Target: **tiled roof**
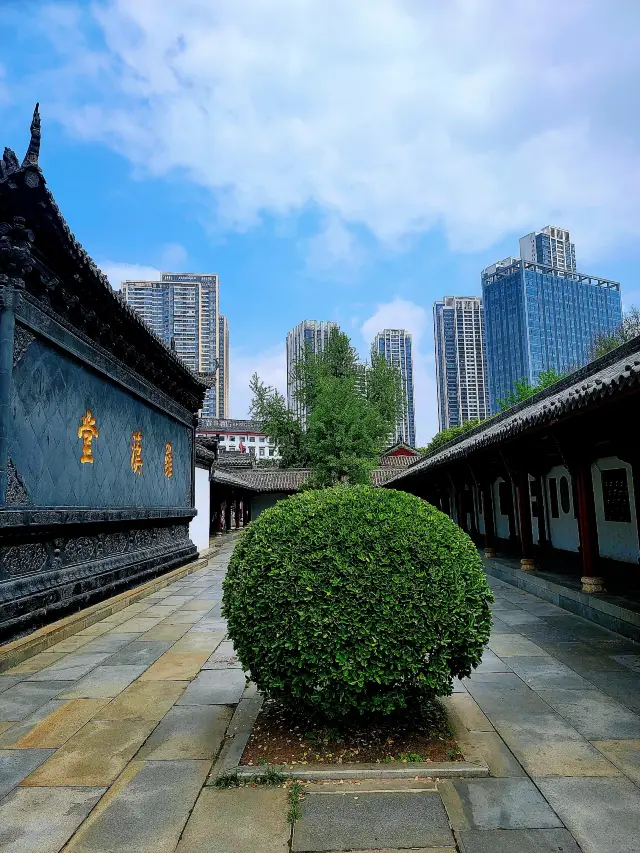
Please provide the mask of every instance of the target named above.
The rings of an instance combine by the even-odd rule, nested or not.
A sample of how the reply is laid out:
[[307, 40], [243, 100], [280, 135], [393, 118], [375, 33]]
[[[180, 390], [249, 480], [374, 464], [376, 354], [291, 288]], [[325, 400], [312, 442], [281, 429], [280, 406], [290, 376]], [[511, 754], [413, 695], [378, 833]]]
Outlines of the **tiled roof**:
[[[215, 467], [211, 473], [211, 481], [232, 485], [257, 492], [295, 492], [306, 482], [311, 472], [307, 469], [271, 469], [231, 470]], [[395, 473], [394, 469], [386, 468], [377, 468], [372, 471], [371, 476], [372, 485], [376, 487], [380, 486], [387, 482]]]
[[393, 477], [390, 482], [399, 482], [405, 477], [443, 465], [542, 425], [556, 422], [561, 418], [596, 406], [608, 398], [613, 398], [625, 390], [640, 388], [640, 337], [637, 337], [514, 407], [495, 416], [439, 449]]
[[213, 452], [198, 442], [196, 440], [195, 453], [196, 463], [200, 463], [209, 467], [215, 462], [215, 456]]
[[284, 492], [297, 491], [308, 478], [311, 472], [307, 469], [275, 469], [271, 470], [258, 468], [232, 471], [216, 468], [211, 471], [211, 481], [220, 482], [257, 492]]

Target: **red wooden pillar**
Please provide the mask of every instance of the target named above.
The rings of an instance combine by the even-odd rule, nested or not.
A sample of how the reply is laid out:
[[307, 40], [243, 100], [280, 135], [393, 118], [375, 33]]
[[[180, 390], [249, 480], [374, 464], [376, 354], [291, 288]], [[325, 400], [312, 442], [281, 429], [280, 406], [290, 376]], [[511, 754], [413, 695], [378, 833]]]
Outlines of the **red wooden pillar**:
[[231, 530], [231, 499], [225, 505], [225, 532], [230, 534]]
[[241, 522], [241, 502], [239, 498], [236, 498], [235, 503], [235, 528], [240, 530]]
[[534, 557], [530, 494], [529, 478], [527, 471], [519, 471], [515, 479], [518, 508], [521, 547], [522, 551], [521, 567], [523, 571], [534, 571], [538, 568]]
[[468, 490], [465, 489], [465, 494], [468, 495], [469, 510], [470, 514], [470, 535], [475, 540], [479, 534], [477, 519], [477, 511], [475, 491], [473, 483], [471, 483]]
[[485, 558], [492, 558], [496, 556], [496, 541], [495, 526], [492, 495], [492, 482], [484, 480], [481, 485], [485, 535], [484, 554]]
[[540, 552], [546, 552], [549, 544], [548, 540], [546, 522], [545, 478], [541, 473], [537, 478], [537, 510], [538, 514], [537, 518], [538, 526], [538, 547]]
[[598, 535], [590, 457], [584, 456], [574, 465], [572, 473], [576, 479], [577, 516], [582, 564], [582, 591], [590, 593], [602, 593], [606, 592], [603, 579], [600, 573], [600, 560]]

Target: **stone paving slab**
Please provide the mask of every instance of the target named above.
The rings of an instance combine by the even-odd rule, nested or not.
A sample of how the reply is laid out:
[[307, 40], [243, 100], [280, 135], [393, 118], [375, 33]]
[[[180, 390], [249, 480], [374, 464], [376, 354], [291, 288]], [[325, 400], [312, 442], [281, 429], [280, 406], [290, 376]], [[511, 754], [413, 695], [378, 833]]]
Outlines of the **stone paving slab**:
[[100, 720], [141, 720], [160, 721], [170, 710], [186, 688], [189, 682], [185, 681], [142, 681], [138, 680], [133, 683], [96, 713], [93, 719]]
[[73, 681], [78, 680], [107, 659], [112, 654], [108, 652], [96, 653], [87, 653], [79, 652], [77, 653], [67, 654], [58, 661], [42, 670], [29, 676], [28, 681], [49, 681], [58, 680]]
[[17, 788], [0, 803], [0, 849], [5, 853], [58, 853], [89, 813], [106, 790], [105, 788]]
[[441, 699], [442, 703], [448, 712], [449, 718], [457, 734], [472, 731], [490, 732], [495, 730], [493, 726], [472, 697], [468, 694], [462, 694], [458, 693]]
[[13, 676], [5, 675], [0, 675], [0, 693], [8, 689], [14, 685], [24, 680], [24, 676], [18, 675]]
[[186, 634], [189, 629], [189, 625], [166, 625], [161, 622], [155, 627], [139, 636], [139, 640], [150, 641], [174, 642]]
[[69, 688], [73, 685], [73, 681], [50, 681], [33, 683], [25, 682], [17, 683], [0, 694], [0, 721], [20, 721], [55, 697], [62, 691]]
[[499, 777], [524, 776], [525, 772], [513, 754], [497, 732], [471, 732], [467, 731], [458, 734], [456, 739], [467, 761], [487, 764], [491, 777]]
[[456, 832], [460, 853], [581, 853], [580, 849], [569, 832], [565, 829], [533, 829], [529, 830], [491, 830], [485, 831], [471, 830]]
[[11, 749], [7, 750], [0, 750], [0, 799], [18, 785], [33, 771], [50, 757], [55, 751], [51, 749], [26, 749], [20, 750]]
[[114, 698], [145, 671], [145, 666], [108, 666], [100, 665], [70, 688], [60, 692], [59, 698], [75, 699], [80, 698]]
[[176, 651], [172, 649], [164, 654], [148, 669], [141, 675], [140, 680], [168, 681], [172, 680], [179, 681], [190, 680], [196, 677], [202, 665], [209, 656], [208, 652], [196, 651], [184, 652]]
[[173, 651], [179, 652], [204, 651], [210, 654], [214, 652], [222, 642], [225, 631], [215, 632], [194, 632], [188, 633], [176, 642]]
[[5, 677], [9, 676], [19, 675], [23, 678], [27, 675], [37, 672], [57, 662], [67, 653], [48, 651], [42, 652], [29, 658], [17, 665], [7, 670], [3, 675]]
[[112, 655], [104, 662], [106, 666], [135, 666], [148, 667], [152, 664], [163, 654], [171, 648], [172, 642], [146, 641], [134, 640], [119, 651]]
[[[93, 639], [89, 638], [89, 643], [81, 650], [86, 653], [92, 653], [107, 652], [114, 654], [134, 641], [141, 635], [138, 634], [107, 634]], [[57, 644], [54, 648], [58, 648]]]
[[488, 644], [490, 649], [501, 658], [508, 658], [512, 656], [532, 656], [536, 655], [545, 656], [546, 652], [540, 647], [523, 636], [519, 634], [496, 634], [491, 637]]
[[628, 671], [624, 672], [614, 671], [599, 671], [586, 676], [599, 689], [625, 706], [636, 714], [640, 714], [640, 679], [636, 673]]
[[602, 753], [618, 768], [629, 778], [640, 786], [640, 739], [633, 739], [629, 740], [594, 740], [592, 745]]
[[408, 791], [393, 793], [339, 793], [328, 795], [307, 794], [301, 804], [302, 817], [294, 826], [292, 849], [295, 853], [317, 853], [321, 851], [360, 850], [378, 850], [392, 847], [452, 847], [454, 842], [442, 801], [437, 793], [425, 791], [417, 792]]
[[218, 754], [233, 712], [233, 708], [223, 705], [197, 705], [182, 707], [176, 706], [169, 711], [138, 753], [137, 759], [162, 760], [198, 759], [212, 761]]
[[105, 705], [108, 700], [52, 700], [20, 722], [15, 724], [0, 737], [0, 748], [58, 748], [77, 732]]
[[104, 796], [65, 849], [65, 853], [173, 853], [206, 777], [210, 765], [209, 761], [177, 761], [145, 762], [135, 761], [130, 764], [122, 776]]
[[177, 705], [211, 705], [238, 704], [245, 688], [246, 681], [243, 671], [235, 669], [227, 670], [207, 670], [199, 673], [178, 701]]
[[286, 819], [287, 807], [286, 791], [282, 789], [259, 789], [245, 788], [222, 791], [211, 788], [204, 788], [187, 823], [176, 853], [257, 853], [288, 853], [291, 829]]
[[546, 702], [566, 719], [587, 739], [607, 739], [620, 738], [625, 739], [640, 738], [640, 717], [617, 702], [609, 696], [597, 689], [583, 690], [568, 690], [558, 688], [537, 691]]
[[137, 616], [116, 626], [112, 629], [114, 634], [125, 633], [141, 633], [150, 630], [154, 627], [161, 621], [161, 617], [151, 617]]
[[155, 721], [100, 721], [88, 723], [59, 749], [40, 767], [21, 783], [27, 786], [86, 786], [105, 787], [110, 785], [123, 770], [155, 727]]
[[632, 670], [633, 672], [640, 673], [640, 654], [623, 654], [619, 655], [614, 655], [613, 658], [616, 662], [621, 664], [625, 667]]
[[637, 853], [640, 821], [640, 789], [627, 779], [569, 778], [539, 779], [540, 789], [585, 853]]
[[509, 660], [509, 665], [517, 675], [534, 690], [561, 687], [565, 689], [589, 689], [593, 686], [587, 681], [568, 667], [561, 663], [550, 658], [538, 656], [511, 656]]
[[562, 827], [562, 823], [531, 780], [526, 778], [486, 778], [479, 779], [440, 781], [438, 787], [452, 827], [457, 830], [476, 829], [484, 830], [499, 829], [518, 829]]

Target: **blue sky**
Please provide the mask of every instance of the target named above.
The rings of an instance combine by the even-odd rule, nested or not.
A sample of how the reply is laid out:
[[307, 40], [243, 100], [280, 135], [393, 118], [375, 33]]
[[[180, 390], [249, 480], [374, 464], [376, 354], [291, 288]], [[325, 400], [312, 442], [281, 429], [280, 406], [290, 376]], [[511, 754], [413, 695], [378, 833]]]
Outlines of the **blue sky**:
[[437, 429], [431, 314], [432, 302], [446, 294], [479, 294], [481, 268], [518, 250], [517, 237], [550, 223], [571, 229], [580, 269], [622, 282], [624, 303], [640, 305], [640, 4], [635, 0], [414, 0], [77, 0], [0, 0], [0, 143], [24, 154], [33, 104], [40, 100], [43, 125], [41, 164], [50, 187], [74, 233], [113, 282], [159, 270], [218, 272], [221, 282], [221, 309], [229, 318], [231, 346], [231, 416], [247, 414], [249, 377], [254, 370], [283, 389], [286, 332], [304, 318], [337, 320], [364, 356], [378, 329], [401, 325], [414, 333], [417, 441], [424, 444]]

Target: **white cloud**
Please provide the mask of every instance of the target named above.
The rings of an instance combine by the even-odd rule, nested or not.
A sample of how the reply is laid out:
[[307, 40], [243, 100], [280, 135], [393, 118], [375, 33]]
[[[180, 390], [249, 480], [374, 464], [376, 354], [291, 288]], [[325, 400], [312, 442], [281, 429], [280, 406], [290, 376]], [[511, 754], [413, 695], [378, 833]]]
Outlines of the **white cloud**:
[[149, 280], [159, 280], [161, 273], [156, 267], [150, 266], [105, 260], [98, 265], [108, 278], [112, 288], [119, 290], [121, 286], [122, 281], [129, 280], [140, 280], [144, 281]]
[[275, 388], [286, 397], [286, 353], [283, 345], [277, 345], [258, 352], [251, 353], [245, 348], [231, 348], [229, 360], [231, 364], [229, 368], [232, 379], [230, 390], [230, 416], [234, 418], [243, 418], [248, 417], [251, 400], [249, 385], [252, 375], [257, 372], [262, 382]]
[[340, 276], [344, 278], [361, 266], [364, 260], [364, 253], [355, 236], [337, 216], [333, 215], [326, 218], [319, 232], [306, 241], [306, 258], [308, 268], [313, 271], [324, 271], [331, 270], [334, 277]]
[[168, 243], [163, 248], [161, 256], [162, 268], [167, 271], [182, 271], [180, 268], [186, 265], [188, 258], [187, 250], [180, 243]]
[[[39, 19], [56, 50], [67, 60], [56, 67], [57, 116], [81, 137], [108, 142], [144, 173], [161, 176], [177, 172], [213, 192], [222, 227], [250, 227], [265, 211], [286, 216], [312, 207], [329, 213], [329, 226], [310, 250], [315, 258], [351, 252], [349, 224], [363, 225], [379, 240], [393, 247], [439, 224], [455, 250], [483, 249], [512, 232], [516, 236], [551, 222], [571, 228], [583, 262], [620, 244], [634, 244], [640, 234], [640, 147], [637, 111], [632, 109], [640, 66], [636, 0], [603, 5], [599, 0], [355, 0], [172, 0], [107, 0], [89, 5], [79, 2], [42, 8]], [[81, 32], [95, 29], [96, 21], [104, 37], [104, 48], [91, 49]]]
[[412, 341], [416, 442], [418, 446], [424, 446], [438, 430], [433, 356], [427, 352], [431, 342], [429, 332], [429, 320], [427, 312], [423, 307], [397, 296], [393, 301], [377, 305], [375, 313], [363, 322], [360, 329], [366, 353], [368, 352], [375, 335], [386, 328], [404, 329], [412, 334]]

